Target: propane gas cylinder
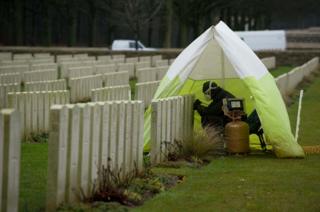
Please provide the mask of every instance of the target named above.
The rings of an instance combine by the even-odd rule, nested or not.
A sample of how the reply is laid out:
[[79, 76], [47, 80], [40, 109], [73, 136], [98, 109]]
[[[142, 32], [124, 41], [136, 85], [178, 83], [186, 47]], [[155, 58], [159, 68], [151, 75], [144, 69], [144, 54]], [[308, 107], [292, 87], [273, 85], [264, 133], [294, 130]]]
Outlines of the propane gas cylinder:
[[247, 123], [240, 120], [235, 120], [233, 121], [228, 123], [225, 127], [225, 135], [227, 151], [230, 153], [247, 153], [250, 151], [249, 146], [249, 127]]

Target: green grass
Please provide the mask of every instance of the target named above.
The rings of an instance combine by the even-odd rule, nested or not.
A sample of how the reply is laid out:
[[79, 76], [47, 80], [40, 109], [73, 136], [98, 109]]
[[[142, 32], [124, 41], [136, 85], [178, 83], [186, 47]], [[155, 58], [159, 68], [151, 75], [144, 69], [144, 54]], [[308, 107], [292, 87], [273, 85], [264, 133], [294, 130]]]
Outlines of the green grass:
[[47, 168], [47, 159], [48, 147], [47, 143], [22, 143], [21, 162], [20, 188], [20, 201], [19, 203], [20, 211], [42, 211], [45, 207], [46, 190]]
[[[300, 129], [299, 137], [298, 142], [303, 145], [320, 145], [320, 87], [320, 77], [319, 77], [308, 86], [304, 86], [304, 94], [302, 102]], [[289, 115], [293, 132], [295, 132], [296, 123], [296, 119], [298, 107], [298, 98], [297, 94], [294, 98], [294, 104], [291, 105], [288, 110]]]
[[131, 79], [129, 82], [131, 90], [131, 99], [135, 99], [135, 88], [137, 81], [137, 79]]
[[290, 71], [295, 67], [292, 66], [280, 66], [274, 69], [270, 70], [270, 73], [275, 77], [279, 76]]
[[180, 169], [155, 169], [160, 172], [175, 173], [186, 175], [186, 181], [171, 190], [162, 193], [158, 195], [153, 199], [147, 202], [141, 207], [135, 209], [134, 211], [320, 211], [320, 205], [319, 201], [320, 195], [319, 191], [320, 185], [320, 156], [310, 156], [303, 160], [283, 160], [277, 159], [271, 156], [258, 155], [247, 157], [226, 157], [215, 160], [205, 167], [201, 169], [184, 168]]
[[[310, 155], [303, 159], [298, 160], [290, 159], [277, 159], [272, 155], [259, 154], [246, 157], [226, 157], [218, 158], [202, 169], [188, 168], [172, 169], [156, 168], [155, 172], [161, 172], [181, 174], [186, 175], [186, 180], [171, 190], [161, 193], [151, 200], [147, 201], [143, 206], [133, 209], [137, 211], [256, 211], [320, 211], [320, 155]], [[45, 206], [47, 166], [47, 143], [37, 144], [22, 144], [22, 156], [20, 184], [20, 211], [41, 211]], [[311, 85], [307, 87], [303, 102], [302, 113], [301, 132], [299, 142], [304, 145], [313, 145], [320, 144], [320, 131], [319, 127], [320, 111], [320, 76]], [[288, 109], [293, 128], [295, 126], [295, 119], [297, 108], [297, 101]]]

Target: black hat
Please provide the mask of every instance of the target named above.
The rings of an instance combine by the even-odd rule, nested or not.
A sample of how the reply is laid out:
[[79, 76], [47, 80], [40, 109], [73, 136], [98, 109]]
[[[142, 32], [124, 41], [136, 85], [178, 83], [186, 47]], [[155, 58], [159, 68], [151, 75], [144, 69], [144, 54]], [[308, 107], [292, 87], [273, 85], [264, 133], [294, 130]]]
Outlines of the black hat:
[[204, 93], [210, 89], [208, 88], [213, 89], [214, 89], [218, 87], [218, 86], [215, 82], [211, 81], [208, 81], [204, 83], [203, 86], [202, 90], [203, 92]]

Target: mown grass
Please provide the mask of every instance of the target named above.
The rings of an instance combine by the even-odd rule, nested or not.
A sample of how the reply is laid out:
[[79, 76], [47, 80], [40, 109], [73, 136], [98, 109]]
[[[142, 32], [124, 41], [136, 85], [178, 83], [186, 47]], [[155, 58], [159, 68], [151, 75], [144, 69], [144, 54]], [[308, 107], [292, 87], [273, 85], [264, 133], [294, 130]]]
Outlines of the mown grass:
[[23, 143], [21, 151], [21, 163], [20, 186], [20, 201], [19, 203], [20, 211], [43, 211], [45, 208], [46, 190], [47, 168], [47, 159], [48, 147], [47, 143]]
[[130, 79], [129, 83], [131, 90], [131, 99], [135, 99], [135, 88], [137, 81], [137, 79], [133, 78], [134, 79]]
[[320, 207], [319, 199], [320, 177], [320, 155], [309, 156], [305, 159], [301, 160], [281, 160], [271, 156], [257, 155], [245, 157], [223, 157], [215, 160], [205, 167], [201, 169], [184, 168], [178, 169], [155, 169], [159, 172], [182, 174], [186, 176], [185, 182], [170, 190], [160, 194], [153, 199], [147, 202], [141, 207], [135, 209], [134, 211], [319, 211]]
[[270, 73], [275, 77], [279, 76], [290, 71], [295, 67], [292, 66], [280, 66], [274, 69], [270, 70]]
[[[208, 166], [198, 169], [185, 167], [180, 169], [158, 168], [153, 171], [159, 172], [181, 174], [186, 176], [185, 182], [170, 190], [159, 194], [154, 199], [147, 201], [144, 205], [132, 210], [139, 211], [256, 211], [320, 211], [320, 155], [309, 155], [304, 159], [297, 160], [291, 159], [277, 159], [272, 155], [256, 154], [245, 157], [223, 157], [215, 159]], [[47, 168], [47, 143], [24, 143], [22, 146], [20, 188], [20, 211], [41, 211], [45, 208]], [[319, 127], [320, 111], [320, 76], [312, 84], [306, 87], [302, 110], [301, 129], [299, 143], [305, 145], [313, 145], [320, 144], [320, 131]], [[297, 101], [288, 109], [294, 131], [297, 108]]]
[[[320, 145], [320, 78], [319, 76], [311, 83], [304, 83], [308, 86], [304, 86], [296, 90], [304, 89], [304, 95], [302, 100], [302, 104], [300, 126], [299, 137], [298, 142], [303, 145]], [[291, 121], [292, 130], [295, 132], [296, 123], [298, 106], [299, 96], [298, 97], [299, 92], [297, 90], [296, 95], [293, 96], [294, 102], [288, 109], [289, 116]]]

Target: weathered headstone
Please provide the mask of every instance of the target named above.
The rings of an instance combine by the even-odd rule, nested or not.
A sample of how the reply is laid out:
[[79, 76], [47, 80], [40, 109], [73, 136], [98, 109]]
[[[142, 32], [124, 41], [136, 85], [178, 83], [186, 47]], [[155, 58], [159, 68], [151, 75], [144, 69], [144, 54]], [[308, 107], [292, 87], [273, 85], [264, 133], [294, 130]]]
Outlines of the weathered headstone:
[[19, 208], [19, 188], [20, 166], [20, 154], [21, 150], [20, 129], [20, 123], [19, 116], [18, 112], [13, 109], [4, 109], [0, 111], [0, 211], [5, 212], [17, 212]]
[[91, 101], [95, 102], [104, 101], [126, 100], [131, 100], [131, 90], [129, 85], [124, 85], [122, 86], [116, 86], [108, 87], [93, 89], [92, 92], [91, 97]]

